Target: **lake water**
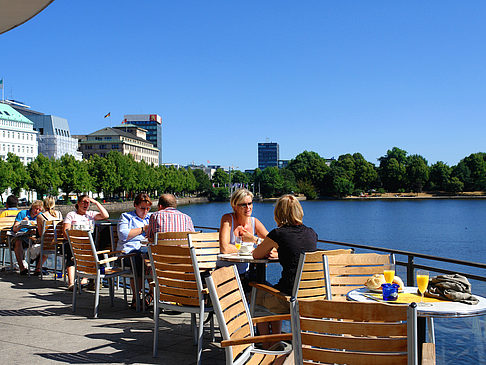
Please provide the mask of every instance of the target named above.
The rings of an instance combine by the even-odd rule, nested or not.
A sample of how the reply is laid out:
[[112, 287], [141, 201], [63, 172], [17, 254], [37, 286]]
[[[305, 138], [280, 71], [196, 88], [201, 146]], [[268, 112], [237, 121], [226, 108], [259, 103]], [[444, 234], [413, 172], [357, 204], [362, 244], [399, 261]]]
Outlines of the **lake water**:
[[[304, 223], [314, 229], [319, 235], [319, 239], [372, 245], [484, 263], [486, 262], [486, 200], [368, 200], [324, 201], [302, 201], [304, 212]], [[437, 364], [486, 364], [486, 320], [485, 316], [459, 319], [435, 319]], [[180, 210], [191, 216], [196, 226], [219, 227], [220, 219], [223, 214], [232, 210], [228, 202], [180, 206]], [[270, 203], [254, 203], [253, 215], [261, 220], [269, 231], [276, 226], [273, 217], [274, 204]], [[276, 282], [280, 276], [278, 264], [268, 266], [268, 277], [270, 282]], [[473, 292], [486, 297], [486, 284], [472, 280]], [[486, 276], [485, 270], [469, 269], [472, 274]], [[444, 268], [454, 269], [454, 265], [440, 264]], [[399, 271], [400, 277], [405, 278], [405, 273]], [[404, 257], [396, 258], [403, 261]]]

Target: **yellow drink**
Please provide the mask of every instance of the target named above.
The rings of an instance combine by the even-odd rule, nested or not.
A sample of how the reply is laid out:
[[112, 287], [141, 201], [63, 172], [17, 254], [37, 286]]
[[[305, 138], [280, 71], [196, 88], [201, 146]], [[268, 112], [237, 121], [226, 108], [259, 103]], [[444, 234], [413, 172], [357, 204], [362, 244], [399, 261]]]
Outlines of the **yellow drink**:
[[241, 243], [235, 243], [235, 246], [238, 251], [239, 251], [241, 247]]
[[422, 294], [425, 293], [426, 290], [428, 285], [429, 280], [429, 276], [427, 275], [421, 275], [417, 274], [416, 278], [417, 282], [417, 285], [419, 290]]
[[395, 271], [393, 270], [384, 270], [384, 274], [385, 280], [387, 283], [392, 283], [395, 275]]

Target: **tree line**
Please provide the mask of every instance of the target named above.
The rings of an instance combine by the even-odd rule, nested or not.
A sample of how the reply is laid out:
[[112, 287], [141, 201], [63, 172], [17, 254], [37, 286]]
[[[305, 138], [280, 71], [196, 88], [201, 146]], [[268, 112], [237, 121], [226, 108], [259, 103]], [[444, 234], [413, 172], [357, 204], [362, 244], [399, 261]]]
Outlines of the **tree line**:
[[486, 154], [481, 152], [470, 154], [453, 167], [441, 161], [431, 165], [421, 155], [410, 155], [400, 148], [394, 147], [378, 159], [379, 165], [366, 161], [360, 153], [342, 155], [329, 164], [316, 152], [304, 151], [291, 160], [286, 168], [269, 167], [264, 170], [257, 169], [250, 173], [245, 173], [238, 170], [228, 172], [218, 168], [211, 179], [202, 170], [150, 165], [143, 161], [137, 163], [131, 155], [124, 155], [117, 151], [110, 151], [106, 157], [94, 156], [78, 161], [71, 155], [65, 155], [56, 161], [40, 154], [25, 167], [18, 156], [9, 152], [6, 160], [0, 160], [0, 192], [5, 193], [9, 187], [16, 196], [23, 189], [37, 192], [38, 196], [50, 195], [57, 196], [61, 192], [66, 195], [88, 192], [102, 193], [105, 198], [131, 198], [135, 192], [145, 191], [154, 196], [167, 192], [179, 195], [203, 195], [215, 200], [223, 200], [228, 198], [232, 186], [245, 186], [265, 197], [279, 196], [286, 193], [303, 193], [310, 199], [321, 197], [340, 197], [371, 192], [393, 192], [397, 193], [431, 191], [447, 194], [456, 194], [462, 191], [484, 191], [486, 187]]

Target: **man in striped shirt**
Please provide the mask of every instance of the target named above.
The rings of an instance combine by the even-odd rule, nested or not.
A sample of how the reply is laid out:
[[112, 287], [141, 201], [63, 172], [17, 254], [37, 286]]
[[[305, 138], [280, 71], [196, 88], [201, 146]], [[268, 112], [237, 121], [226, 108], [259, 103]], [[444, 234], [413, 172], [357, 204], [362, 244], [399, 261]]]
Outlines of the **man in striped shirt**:
[[146, 233], [146, 237], [153, 242], [156, 232], [174, 232], [195, 231], [192, 220], [189, 216], [177, 210], [177, 202], [175, 196], [171, 194], [164, 194], [160, 196], [158, 203], [158, 211], [151, 215]]

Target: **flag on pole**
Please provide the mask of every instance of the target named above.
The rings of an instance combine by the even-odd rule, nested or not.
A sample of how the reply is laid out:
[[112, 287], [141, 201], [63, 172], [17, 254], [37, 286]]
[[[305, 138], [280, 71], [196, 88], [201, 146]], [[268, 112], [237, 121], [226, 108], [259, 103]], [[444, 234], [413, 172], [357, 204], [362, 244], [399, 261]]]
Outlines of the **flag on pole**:
[[0, 81], [0, 89], [4, 90], [3, 89], [3, 77]]
[[109, 113], [104, 116], [104, 118], [110, 117], [111, 113], [110, 111]]

